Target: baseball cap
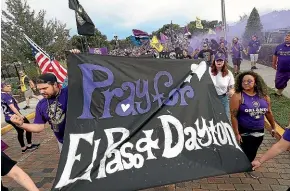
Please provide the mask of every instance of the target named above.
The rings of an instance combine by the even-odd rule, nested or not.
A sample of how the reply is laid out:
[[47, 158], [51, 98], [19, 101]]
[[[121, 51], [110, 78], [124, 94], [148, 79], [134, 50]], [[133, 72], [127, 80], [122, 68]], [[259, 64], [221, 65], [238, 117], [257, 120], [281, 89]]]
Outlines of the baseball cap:
[[225, 58], [225, 55], [222, 53], [217, 53], [215, 56], [215, 61], [219, 60], [223, 60], [224, 62]]
[[6, 82], [2, 82], [1, 84], [1, 88], [2, 90], [5, 86], [10, 85], [10, 84]]
[[58, 82], [56, 76], [54, 74], [50, 73], [46, 73], [41, 75], [37, 78], [36, 83], [56, 83]]
[[1, 89], [3, 89], [6, 85], [6, 83], [1, 83]]

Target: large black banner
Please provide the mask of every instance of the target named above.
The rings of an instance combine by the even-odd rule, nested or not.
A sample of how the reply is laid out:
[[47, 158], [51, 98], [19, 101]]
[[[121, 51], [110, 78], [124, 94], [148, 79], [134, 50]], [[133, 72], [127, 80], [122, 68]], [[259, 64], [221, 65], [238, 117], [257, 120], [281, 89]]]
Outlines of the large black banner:
[[66, 131], [64, 144], [54, 185], [54, 189], [73, 190], [129, 191], [169, 184], [189, 180], [218, 175], [247, 171], [251, 168], [249, 161], [241, 150], [236, 140], [230, 124], [212, 82], [205, 61], [194, 65], [192, 60], [171, 60], [163, 59], [118, 57], [80, 54], [76, 55], [70, 54], [68, 58], [69, 94]]

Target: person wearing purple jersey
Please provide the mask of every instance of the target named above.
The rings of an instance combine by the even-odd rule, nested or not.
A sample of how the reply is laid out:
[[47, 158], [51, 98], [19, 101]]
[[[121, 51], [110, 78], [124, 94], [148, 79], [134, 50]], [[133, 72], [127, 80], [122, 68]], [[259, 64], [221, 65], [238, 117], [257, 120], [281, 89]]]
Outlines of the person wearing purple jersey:
[[220, 42], [218, 43], [224, 43], [225, 47], [227, 47], [228, 43], [225, 39], [224, 37], [220, 37]]
[[1, 83], [1, 105], [3, 113], [5, 117], [5, 121], [13, 126], [17, 132], [18, 136], [17, 136], [21, 147], [22, 153], [24, 153], [28, 150], [32, 151], [33, 150], [37, 149], [39, 146], [39, 144], [32, 144], [32, 133], [30, 132], [26, 132], [27, 147], [25, 144], [24, 137], [24, 130], [20, 128], [9, 120], [12, 115], [16, 115], [20, 118], [27, 123], [29, 123], [28, 119], [23, 116], [19, 111], [20, 109], [18, 105], [16, 100], [11, 96], [11, 87], [9, 84], [5, 83]]
[[251, 40], [248, 45], [248, 49], [247, 51], [250, 56], [251, 64], [251, 70], [256, 69], [257, 69], [256, 64], [256, 63], [258, 60], [258, 55], [261, 48], [261, 45], [259, 40], [258, 40], [256, 35], [253, 35]]
[[240, 43], [238, 42], [239, 40], [236, 36], [235, 39], [234, 37], [232, 41], [231, 54], [232, 60], [234, 67], [234, 74], [236, 75], [240, 73], [240, 67], [242, 59], [242, 52], [244, 52], [247, 56], [247, 52], [246, 51]]
[[[235, 87], [235, 93], [232, 97], [230, 101], [230, 107], [232, 124], [234, 132], [236, 136], [237, 141], [239, 142], [242, 149], [248, 158], [251, 163], [255, 159], [258, 149], [261, 144], [264, 136], [265, 116], [271, 124], [272, 130], [272, 135], [276, 134], [275, 127], [275, 123], [271, 108], [270, 98], [267, 93], [267, 88], [262, 78], [256, 73], [250, 71], [248, 72], [244, 72], [237, 76]], [[258, 178], [250, 171], [249, 175], [254, 178]]]
[[60, 84], [59, 84], [55, 75], [50, 73], [40, 75], [36, 81], [37, 88], [41, 94], [44, 98], [38, 102], [36, 107], [34, 123], [32, 124], [24, 123], [26, 122], [16, 115], [11, 116], [11, 121], [19, 126], [19, 127], [31, 132], [40, 132], [44, 130], [46, 126], [45, 125], [48, 121], [58, 141], [59, 149], [61, 153], [62, 148], [65, 128], [66, 120], [67, 103], [68, 93], [68, 87], [61, 89]]
[[273, 63], [272, 65], [275, 70], [277, 70], [276, 73], [275, 82], [275, 86], [277, 90], [276, 94], [277, 96], [281, 96], [283, 91], [287, 86], [287, 84], [290, 79], [290, 32], [288, 32], [285, 38], [285, 42], [277, 46], [274, 53], [273, 58]]

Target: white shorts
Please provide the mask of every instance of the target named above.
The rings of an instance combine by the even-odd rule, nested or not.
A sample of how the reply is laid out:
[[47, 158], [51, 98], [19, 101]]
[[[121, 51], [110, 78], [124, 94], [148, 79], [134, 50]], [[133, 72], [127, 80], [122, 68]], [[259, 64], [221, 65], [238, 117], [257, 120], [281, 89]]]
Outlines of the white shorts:
[[257, 62], [258, 60], [258, 54], [250, 54], [250, 58], [251, 62]]
[[28, 90], [24, 92], [24, 95], [26, 99], [27, 99], [31, 98], [34, 94], [32, 90], [32, 89], [29, 88]]
[[58, 141], [59, 152], [61, 153], [63, 144]]

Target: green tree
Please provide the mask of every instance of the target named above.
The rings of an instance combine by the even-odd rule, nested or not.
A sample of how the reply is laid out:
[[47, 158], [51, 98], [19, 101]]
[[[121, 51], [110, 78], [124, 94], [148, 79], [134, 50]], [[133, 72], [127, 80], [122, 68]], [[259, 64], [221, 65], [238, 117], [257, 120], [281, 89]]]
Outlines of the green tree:
[[82, 51], [84, 51], [84, 49], [87, 45], [90, 47], [98, 48], [102, 47], [106, 47], [110, 49], [111, 47], [110, 43], [107, 38], [107, 36], [102, 34], [98, 29], [95, 29], [95, 35], [93, 36], [86, 37], [78, 35], [74, 35], [70, 40], [70, 44], [71, 48], [76, 48]]
[[207, 33], [209, 29], [215, 30], [215, 27], [221, 24], [222, 23], [216, 20], [212, 21], [210, 21], [202, 20], [201, 22], [203, 26], [203, 29], [196, 28], [196, 21], [191, 21], [188, 25], [188, 27], [189, 31], [193, 34], [191, 35], [196, 35], [203, 34]]
[[[192, 21], [187, 24], [188, 28], [189, 31], [194, 35], [204, 34], [208, 32], [209, 28], [210, 29], [214, 30], [217, 25], [221, 24], [221, 20], [220, 22], [216, 20], [212, 21], [210, 21], [202, 20], [203, 29], [200, 29], [196, 28], [196, 21]], [[157, 35], [158, 39], [160, 36], [160, 32], [167, 34], [169, 37], [171, 28], [174, 31], [183, 29], [177, 24], [166, 24], [161, 27], [161, 28], [156, 31], [152, 32], [153, 35]]]
[[159, 29], [156, 31], [152, 32], [152, 35], [157, 35], [158, 38], [160, 38], [160, 32], [161, 32], [169, 36], [170, 35], [170, 31], [173, 30], [173, 31], [175, 30], [179, 30], [180, 28], [181, 27], [177, 24], [166, 24], [164, 25]]
[[22, 62], [24, 64], [29, 62], [27, 61], [35, 61], [32, 55], [31, 49], [28, 43], [25, 39], [23, 33], [24, 33], [28, 36], [43, 49], [50, 55], [58, 56], [63, 53], [67, 48], [68, 34], [68, 30], [65, 29], [65, 25], [56, 20], [44, 20], [46, 12], [42, 10], [36, 13], [36, 12], [30, 8], [26, 0], [6, 0], [7, 10], [2, 10], [2, 14], [1, 23], [2, 27], [1, 34], [1, 62], [7, 64], [18, 61]]
[[251, 38], [252, 35], [256, 35], [260, 38], [258, 39], [263, 39], [262, 36], [262, 32], [263, 26], [260, 19], [260, 16], [256, 8], [253, 8], [253, 9], [247, 21], [247, 23], [244, 35], [243, 36], [243, 41], [248, 42]]

